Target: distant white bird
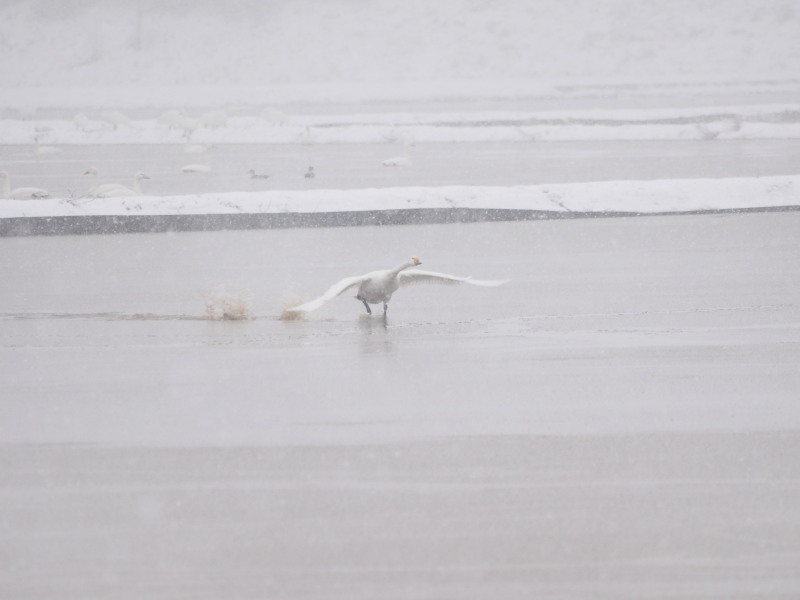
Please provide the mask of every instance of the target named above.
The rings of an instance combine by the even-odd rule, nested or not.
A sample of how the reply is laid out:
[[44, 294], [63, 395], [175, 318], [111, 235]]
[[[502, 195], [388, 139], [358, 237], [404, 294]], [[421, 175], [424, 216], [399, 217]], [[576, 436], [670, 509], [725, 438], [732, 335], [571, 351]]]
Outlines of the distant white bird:
[[414, 145], [413, 138], [407, 134], [402, 134], [401, 139], [403, 144], [404, 150], [402, 155], [389, 158], [382, 161], [382, 165], [386, 167], [395, 167], [410, 166], [412, 162], [409, 155], [409, 147]]
[[368, 314], [373, 314], [369, 305], [383, 303], [384, 316], [388, 309], [388, 303], [395, 291], [401, 287], [416, 284], [434, 283], [452, 285], [464, 283], [487, 287], [495, 287], [507, 282], [507, 280], [492, 281], [476, 280], [470, 278], [420, 270], [406, 271], [421, 264], [419, 257], [413, 257], [409, 260], [391, 269], [375, 271], [363, 275], [345, 278], [332, 285], [322, 296], [298, 306], [288, 309], [287, 312], [308, 312], [318, 309], [326, 302], [352, 288], [358, 287], [356, 298], [364, 304]]
[[186, 143], [184, 146], [184, 152], [190, 154], [202, 154], [210, 150], [214, 147], [210, 144], [200, 144]]
[[261, 116], [264, 120], [271, 124], [276, 125], [281, 125], [285, 122], [287, 117], [285, 113], [275, 108], [268, 107], [263, 109]]
[[221, 128], [227, 126], [228, 116], [225, 110], [214, 110], [205, 113], [200, 117], [200, 122], [204, 127], [211, 128]]
[[34, 139], [36, 147], [36, 153], [39, 155], [49, 155], [61, 153], [62, 151], [61, 149], [54, 146], [44, 145], [40, 145], [40, 136], [35, 136]]
[[11, 189], [10, 176], [5, 170], [0, 171], [0, 179], [4, 179], [3, 197], [7, 199], [39, 199], [49, 197], [49, 193], [45, 190], [37, 187], [26, 187]]
[[311, 145], [315, 143], [316, 139], [316, 135], [312, 131], [311, 127], [306, 126], [303, 133], [299, 137], [302, 143], [306, 145]]
[[198, 127], [200, 123], [199, 119], [191, 118], [187, 116], [181, 115], [178, 121], [178, 128], [182, 129], [184, 137], [188, 140], [190, 140], [194, 132]]
[[[140, 181], [151, 178], [142, 172], [137, 172], [134, 177], [134, 181], [132, 186], [128, 187], [118, 183], [98, 185], [93, 185], [90, 189], [89, 195], [98, 198], [104, 198], [124, 196], [135, 196], [142, 195]], [[83, 174], [92, 175], [96, 177], [98, 173], [96, 167], [92, 167]]]
[[180, 122], [184, 115], [183, 111], [179, 109], [173, 109], [166, 111], [159, 116], [157, 120], [158, 123], [166, 126], [170, 129], [180, 128]]
[[189, 164], [182, 167], [182, 173], [207, 173], [212, 171], [211, 166], [207, 164], [195, 163], [197, 164]]
[[106, 122], [112, 125], [115, 130], [121, 125], [128, 126], [130, 125], [130, 120], [125, 114], [118, 110], [113, 110], [104, 110], [101, 114], [101, 119]]
[[77, 113], [73, 118], [73, 122], [76, 128], [81, 131], [88, 131], [90, 123], [90, 119], [85, 115], [81, 113]]
[[119, 183], [98, 184], [99, 172], [97, 168], [92, 166], [84, 172], [84, 175], [92, 175], [92, 182], [89, 189], [88, 195], [92, 197], [106, 197], [115, 190], [122, 188], [128, 189], [127, 187]]
[[313, 166], [309, 166], [307, 171], [304, 175], [305, 178], [314, 178], [315, 176], [314, 168]]
[[412, 164], [411, 159], [407, 156], [397, 156], [386, 159], [382, 161], [382, 165], [386, 167], [390, 167], [409, 166]]

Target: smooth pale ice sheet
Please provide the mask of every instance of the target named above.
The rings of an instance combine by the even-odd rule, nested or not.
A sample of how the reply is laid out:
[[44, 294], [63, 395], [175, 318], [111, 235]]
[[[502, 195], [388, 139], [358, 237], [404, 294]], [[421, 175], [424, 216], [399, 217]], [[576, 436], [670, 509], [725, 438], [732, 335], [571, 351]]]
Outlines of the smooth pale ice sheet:
[[[1, 351], [4, 387], [0, 431], [7, 442], [65, 442], [179, 445], [228, 444], [346, 443], [459, 434], [531, 434], [674, 430], [757, 430], [799, 426], [800, 354], [798, 213], [767, 214], [311, 230], [3, 239], [2, 294], [4, 341]], [[364, 317], [362, 305], [345, 294], [302, 321], [280, 321], [281, 308], [318, 295], [339, 278], [397, 264], [413, 254], [422, 257], [424, 268], [485, 279], [512, 279], [501, 288], [418, 286], [398, 291], [390, 304], [388, 323]], [[252, 295], [255, 320], [243, 322], [204, 321], [204, 295], [214, 283]]]

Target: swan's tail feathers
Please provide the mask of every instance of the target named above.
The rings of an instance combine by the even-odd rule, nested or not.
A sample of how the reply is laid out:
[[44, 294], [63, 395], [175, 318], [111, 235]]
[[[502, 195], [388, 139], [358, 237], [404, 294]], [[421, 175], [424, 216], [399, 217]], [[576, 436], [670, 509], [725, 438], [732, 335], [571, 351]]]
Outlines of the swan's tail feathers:
[[291, 313], [308, 312], [313, 311], [321, 307], [328, 299], [322, 296], [307, 302], [303, 304], [285, 309], [285, 312]]
[[432, 284], [455, 285], [463, 283], [486, 287], [495, 287], [503, 284], [510, 280], [476, 280], [470, 277], [460, 277], [452, 275], [415, 269], [415, 270], [404, 271], [399, 274], [399, 282], [401, 286], [405, 286], [419, 284]]
[[365, 280], [366, 276], [355, 276], [346, 278], [339, 281], [330, 287], [322, 296], [295, 307], [286, 309], [289, 312], [309, 312], [318, 309], [329, 300], [358, 285]]

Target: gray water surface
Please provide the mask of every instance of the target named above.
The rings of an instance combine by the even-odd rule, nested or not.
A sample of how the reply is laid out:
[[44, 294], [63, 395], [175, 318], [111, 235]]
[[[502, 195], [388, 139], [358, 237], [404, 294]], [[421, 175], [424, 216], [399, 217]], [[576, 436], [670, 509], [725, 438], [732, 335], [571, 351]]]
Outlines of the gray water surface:
[[[412, 438], [426, 435], [677, 430], [760, 429], [800, 423], [797, 361], [800, 245], [797, 213], [739, 215], [271, 231], [2, 239], [3, 382], [5, 390], [0, 429], [5, 441], [159, 444], [255, 444]], [[303, 321], [281, 321], [282, 308], [320, 294], [338, 279], [397, 264], [413, 254], [422, 257], [424, 268], [485, 279], [511, 279], [501, 288], [418, 286], [398, 291], [391, 303], [387, 321], [365, 317], [361, 303], [343, 294]], [[253, 321], [218, 322], [205, 319], [206, 295], [215, 284], [252, 298]]]
[[[800, 595], [798, 531], [800, 426], [800, 212], [429, 226], [0, 239], [0, 554], [3, 558], [0, 596], [17, 599], [264, 598], [512, 598], [791, 598]], [[499, 288], [421, 286], [401, 289], [392, 300], [388, 319], [364, 317], [361, 303], [344, 294], [301, 322], [279, 319], [289, 300], [314, 297], [339, 278], [398, 263], [417, 253], [427, 269], [512, 281]], [[207, 292], [213, 283], [251, 294], [254, 318], [246, 321], [211, 321], [204, 317]]]
[[[323, 189], [352, 189], [412, 186], [467, 185], [505, 186], [619, 180], [736, 177], [751, 177], [796, 174], [800, 158], [800, 140], [612, 141], [485, 143], [419, 143], [408, 151], [412, 166], [395, 168], [381, 166], [383, 160], [403, 153], [395, 144], [223, 144], [202, 155], [186, 154], [183, 145], [63, 145], [61, 154], [36, 156], [33, 146], [0, 146], [0, 163], [14, 176], [13, 186], [34, 185], [45, 188], [55, 197], [79, 197], [87, 194], [93, 180], [82, 174], [92, 165], [100, 171], [99, 182], [132, 185], [135, 172], [144, 171], [151, 179], [143, 182], [142, 193], [157, 196], [245, 191]], [[212, 172], [183, 174], [182, 167], [195, 163], [208, 164]], [[315, 179], [303, 177], [309, 166], [315, 166]], [[269, 179], [251, 179], [251, 169]]]

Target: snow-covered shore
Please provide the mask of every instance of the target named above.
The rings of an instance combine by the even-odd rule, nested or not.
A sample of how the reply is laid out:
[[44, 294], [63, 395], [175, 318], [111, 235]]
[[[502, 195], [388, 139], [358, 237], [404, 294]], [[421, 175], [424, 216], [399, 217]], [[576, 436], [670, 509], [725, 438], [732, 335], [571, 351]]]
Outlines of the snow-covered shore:
[[444, 113], [371, 113], [308, 115], [288, 115], [276, 110], [248, 116], [231, 116], [224, 110], [189, 113], [167, 111], [155, 118], [132, 120], [120, 112], [77, 114], [74, 119], [1, 119], [0, 130], [4, 144], [32, 144], [37, 136], [42, 143], [68, 145], [91, 144], [176, 144], [190, 141], [205, 144], [246, 143], [281, 143], [324, 144], [328, 143], [455, 142], [618, 140], [800, 139], [800, 104], [772, 104], [753, 106], [670, 108], [627, 110], [480, 111]]
[[614, 213], [647, 214], [750, 209], [800, 206], [800, 175], [779, 177], [640, 181], [624, 181], [503, 187], [457, 186], [344, 190], [266, 191], [156, 197], [152, 196], [102, 198], [19, 200], [0, 200], [0, 219], [33, 217], [159, 215], [319, 213], [421, 209], [490, 209], [546, 212], [551, 213], [586, 213], [591, 214]]

